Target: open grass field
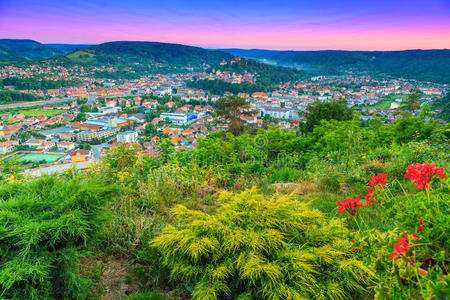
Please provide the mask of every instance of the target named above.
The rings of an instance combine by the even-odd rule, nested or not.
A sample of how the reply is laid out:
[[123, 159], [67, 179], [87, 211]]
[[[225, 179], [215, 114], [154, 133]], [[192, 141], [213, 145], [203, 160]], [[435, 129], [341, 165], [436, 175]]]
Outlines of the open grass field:
[[58, 109], [52, 110], [48, 110], [37, 109], [33, 110], [26, 110], [21, 112], [27, 117], [44, 116], [53, 116], [61, 113], [65, 111], [66, 110], [56, 110]]
[[32, 153], [34, 154], [27, 154], [19, 158], [20, 163], [21, 162], [24, 161], [39, 162], [44, 160], [48, 163], [52, 163], [58, 160], [64, 156], [62, 155], [47, 154], [43, 154], [35, 153], [37, 154]]
[[387, 95], [389, 96], [385, 96], [383, 100], [382, 100], [376, 104], [371, 106], [361, 106], [361, 108], [369, 109], [372, 108], [376, 108], [389, 109], [392, 102], [399, 98], [403, 100], [404, 101], [406, 101], [408, 95]]

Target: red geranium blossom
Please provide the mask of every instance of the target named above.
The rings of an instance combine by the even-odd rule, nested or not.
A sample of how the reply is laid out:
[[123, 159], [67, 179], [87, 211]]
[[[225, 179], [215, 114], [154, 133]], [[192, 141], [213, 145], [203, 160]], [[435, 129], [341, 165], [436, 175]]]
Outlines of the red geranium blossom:
[[365, 197], [366, 202], [366, 206], [370, 206], [368, 205], [370, 204], [372, 199], [374, 198], [373, 195], [373, 194], [375, 190], [369, 187], [367, 189], [368, 193]]
[[385, 173], [380, 173], [380, 174], [373, 176], [369, 177], [369, 185], [372, 186], [376, 185], [380, 185], [381, 188], [384, 188], [384, 185], [387, 184], [387, 181], [385, 180], [387, 176]]
[[402, 255], [402, 254], [406, 252], [407, 249], [411, 247], [412, 246], [408, 244], [408, 239], [412, 236], [412, 239], [417, 239], [417, 237], [414, 233], [413, 235], [406, 235], [405, 237], [399, 237], [398, 240], [399, 242], [393, 245], [393, 253], [389, 256], [390, 259], [395, 258]]
[[357, 208], [359, 208], [363, 206], [358, 202], [362, 199], [358, 198], [348, 198], [348, 199], [337, 201], [337, 205], [339, 206], [339, 213], [341, 213], [345, 211], [348, 211], [350, 215], [355, 215], [357, 212]]
[[421, 163], [416, 163], [408, 166], [408, 167], [404, 176], [405, 178], [409, 178], [415, 184], [417, 189], [430, 188], [429, 182], [438, 177], [442, 178], [447, 179], [446, 175], [444, 175], [444, 168], [437, 168], [435, 164], [430, 164], [426, 163], [420, 164]]
[[423, 233], [425, 230], [426, 229], [422, 226], [423, 224], [423, 220], [422, 219], [418, 220], [420, 221], [420, 225], [421, 225], [417, 230], [418, 232], [422, 231]]

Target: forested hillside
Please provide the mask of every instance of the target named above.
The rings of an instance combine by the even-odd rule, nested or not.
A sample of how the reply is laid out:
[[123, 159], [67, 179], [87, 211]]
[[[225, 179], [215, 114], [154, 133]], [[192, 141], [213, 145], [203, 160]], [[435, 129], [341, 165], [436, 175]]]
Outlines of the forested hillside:
[[232, 58], [229, 54], [218, 51], [211, 51], [196, 47], [174, 44], [151, 42], [135, 42], [121, 41], [119, 42], [112, 42], [104, 43], [70, 53], [64, 56], [53, 58], [60, 63], [72, 63], [92, 65], [131, 66], [137, 63], [145, 65], [152, 64], [161, 64], [167, 67], [171, 66], [194, 67], [198, 67], [204, 64], [214, 65], [225, 59]]
[[234, 55], [258, 59], [265, 59], [283, 65], [288, 64], [302, 67], [319, 74], [336, 74], [349, 70], [361, 72], [368, 72], [424, 81], [431, 81], [441, 83], [450, 83], [450, 72], [448, 67], [450, 64], [450, 50], [445, 49], [441, 50], [415, 50], [393, 51], [352, 51], [332, 50], [310, 51], [285, 51], [255, 50], [225, 49], [224, 51], [228, 52]]
[[223, 64], [214, 66], [206, 72], [211, 72], [214, 68], [214, 70], [227, 71], [233, 73], [241, 74], [250, 73], [256, 74], [256, 82], [265, 85], [273, 85], [301, 79], [306, 77], [306, 73], [302, 71], [289, 68], [274, 66], [266, 64], [261, 63], [253, 60], [241, 59], [232, 63]]
[[21, 61], [28, 60], [36, 60], [45, 59], [55, 55], [62, 54], [63, 52], [59, 50], [45, 45], [40, 43], [33, 40], [9, 39], [0, 39], [0, 63], [3, 62]]
[[450, 217], [448, 213], [449, 197], [449, 127], [429, 119], [426, 114], [412, 116], [406, 113], [394, 123], [386, 124], [378, 120], [363, 123], [350, 112], [343, 117], [337, 101], [329, 107], [308, 107], [307, 123], [295, 132], [274, 128], [256, 129], [250, 126], [235, 134], [219, 131], [199, 141], [196, 149], [175, 152], [169, 140], [159, 143], [160, 156], [153, 157], [142, 153], [138, 146], [124, 145], [108, 152], [101, 162], [84, 171], [68, 170], [63, 174], [33, 178], [25, 176], [13, 162], [3, 163], [0, 193], [0, 296], [10, 299], [344, 299], [444, 299], [448, 296], [450, 280], [448, 276]]
[[221, 80], [205, 80], [187, 81], [187, 87], [194, 88], [205, 90], [217, 95], [223, 95], [226, 91], [235, 94], [242, 93], [267, 92], [275, 89], [280, 83], [293, 82], [302, 79], [306, 77], [306, 73], [297, 69], [274, 66], [262, 63], [253, 60], [241, 59], [240, 60], [226, 63], [226, 64], [215, 65], [205, 71], [209, 73], [219, 71], [239, 74], [243, 75], [247, 73], [254, 74], [256, 81], [254, 84], [246, 81], [239, 83], [232, 83]]

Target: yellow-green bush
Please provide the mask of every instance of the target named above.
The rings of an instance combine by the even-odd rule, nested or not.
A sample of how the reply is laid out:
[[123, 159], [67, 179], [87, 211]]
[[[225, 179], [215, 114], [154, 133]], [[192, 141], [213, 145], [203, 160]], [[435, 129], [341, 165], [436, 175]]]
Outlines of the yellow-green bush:
[[365, 286], [370, 283], [372, 272], [362, 264], [351, 250], [351, 242], [347, 239], [348, 231], [341, 220], [327, 220], [323, 213], [310, 207], [307, 203], [296, 201], [293, 195], [265, 197], [256, 190], [252, 189], [238, 194], [225, 192], [220, 197], [219, 201], [221, 205], [214, 214], [192, 210], [180, 205], [172, 209], [176, 220], [175, 225], [169, 225], [163, 230], [162, 234], [151, 241], [151, 245], [160, 250], [164, 259], [164, 264], [170, 268], [172, 279], [180, 279], [193, 284], [192, 296], [196, 299], [297, 299], [306, 298], [329, 299], [347, 299], [365, 291]]

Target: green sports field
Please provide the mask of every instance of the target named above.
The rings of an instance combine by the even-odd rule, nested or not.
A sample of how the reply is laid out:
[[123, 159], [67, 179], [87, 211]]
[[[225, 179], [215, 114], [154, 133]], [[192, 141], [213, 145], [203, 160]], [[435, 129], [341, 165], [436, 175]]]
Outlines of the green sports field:
[[63, 157], [63, 155], [43, 154], [36, 154], [32, 153], [34, 154], [27, 154], [19, 158], [19, 161], [24, 161], [39, 162], [44, 160], [48, 163], [52, 163], [58, 160]]
[[35, 110], [25, 110], [21, 112], [26, 116], [24, 117], [46, 116], [53, 116], [61, 113], [65, 111], [66, 110], [60, 110], [56, 109], [52, 110], [42, 110], [39, 109]]

